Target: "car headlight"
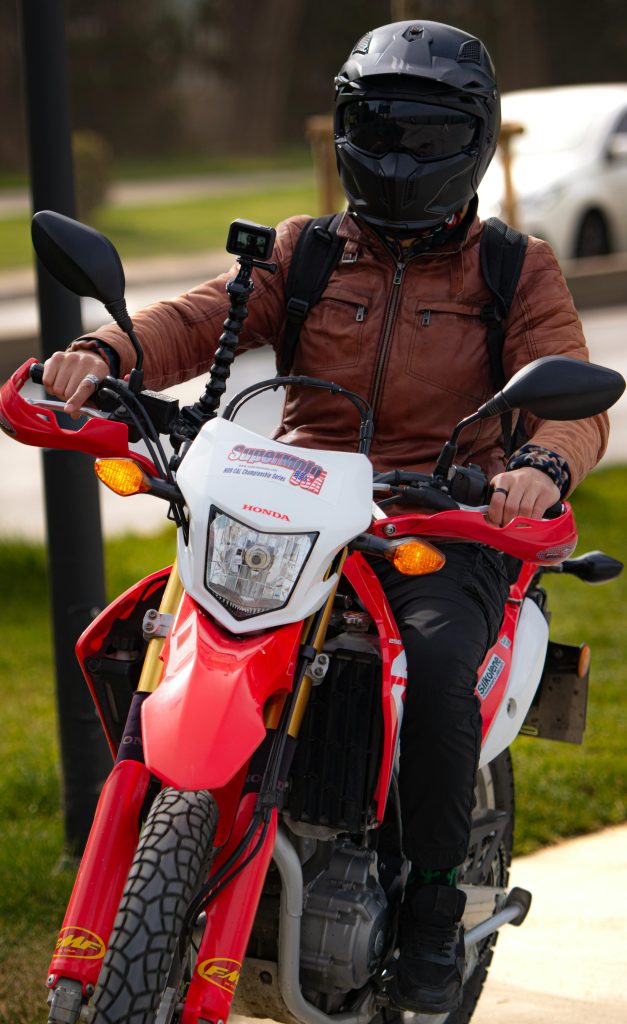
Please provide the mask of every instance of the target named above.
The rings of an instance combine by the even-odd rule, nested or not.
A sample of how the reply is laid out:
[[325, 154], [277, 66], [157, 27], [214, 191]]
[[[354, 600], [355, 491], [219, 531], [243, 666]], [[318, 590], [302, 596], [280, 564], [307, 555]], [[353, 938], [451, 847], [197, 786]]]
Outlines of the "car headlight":
[[213, 509], [210, 517], [205, 582], [208, 591], [237, 619], [249, 618], [279, 609], [287, 603], [319, 533], [271, 533], [251, 528], [217, 509]]

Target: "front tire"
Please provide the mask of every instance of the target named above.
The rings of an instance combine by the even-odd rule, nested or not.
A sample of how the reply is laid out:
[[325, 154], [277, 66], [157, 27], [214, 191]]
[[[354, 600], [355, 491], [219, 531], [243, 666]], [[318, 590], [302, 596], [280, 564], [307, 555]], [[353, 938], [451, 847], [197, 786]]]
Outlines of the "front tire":
[[208, 791], [188, 792], [165, 789], [155, 799], [145, 824], [122, 897], [94, 999], [95, 1012], [92, 1024], [153, 1024], [162, 996], [187, 909], [193, 897], [206, 878], [217, 821], [216, 805]]

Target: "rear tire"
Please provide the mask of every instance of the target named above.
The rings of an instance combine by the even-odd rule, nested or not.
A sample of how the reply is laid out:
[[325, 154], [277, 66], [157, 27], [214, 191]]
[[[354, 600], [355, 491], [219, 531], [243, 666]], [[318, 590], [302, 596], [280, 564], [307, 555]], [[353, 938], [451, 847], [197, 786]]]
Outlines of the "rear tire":
[[[479, 770], [475, 791], [476, 803], [472, 818], [477, 818], [489, 810], [507, 811], [510, 815], [510, 822], [490, 869], [490, 877], [486, 884], [507, 886], [508, 870], [511, 861], [514, 819], [514, 784], [513, 769], [509, 750], [505, 750], [490, 763]], [[461, 1006], [450, 1013], [430, 1015], [404, 1013], [405, 1024], [468, 1024], [477, 1006], [488, 972], [497, 938], [496, 933], [485, 940], [478, 953], [478, 959], [473, 971], [465, 980]], [[465, 874], [461, 869], [458, 880], [463, 883]]]
[[145, 824], [122, 897], [94, 999], [95, 1013], [91, 1024], [153, 1024], [162, 996], [187, 909], [192, 898], [206, 879], [217, 821], [216, 805], [208, 791], [188, 792], [165, 789], [155, 799]]

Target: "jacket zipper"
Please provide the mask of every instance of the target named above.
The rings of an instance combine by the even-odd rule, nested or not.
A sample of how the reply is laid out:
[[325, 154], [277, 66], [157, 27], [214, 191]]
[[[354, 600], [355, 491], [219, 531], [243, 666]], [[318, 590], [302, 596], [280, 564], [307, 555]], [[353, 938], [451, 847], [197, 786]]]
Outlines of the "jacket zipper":
[[385, 321], [374, 378], [371, 403], [374, 420], [376, 416], [382, 381], [391, 334], [400, 296], [400, 287], [406, 265], [404, 261], [397, 261], [392, 284], [393, 285]]
[[334, 296], [329, 296], [327, 301], [338, 302], [345, 306], [350, 306], [356, 310], [355, 321], [359, 323], [364, 322], [367, 310], [365, 305], [356, 303], [347, 299], [338, 298]]

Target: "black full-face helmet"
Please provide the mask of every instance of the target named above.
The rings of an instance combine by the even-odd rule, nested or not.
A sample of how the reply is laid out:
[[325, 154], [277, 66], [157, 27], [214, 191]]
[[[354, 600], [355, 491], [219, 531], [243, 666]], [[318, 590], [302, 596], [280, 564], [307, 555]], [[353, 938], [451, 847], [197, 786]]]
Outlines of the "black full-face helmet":
[[492, 60], [480, 40], [453, 27], [430, 21], [404, 21], [380, 27], [361, 37], [336, 78], [334, 132], [338, 170], [350, 208], [372, 226], [392, 234], [409, 234], [433, 229], [462, 209], [474, 196], [495, 151], [500, 124], [500, 103]]

